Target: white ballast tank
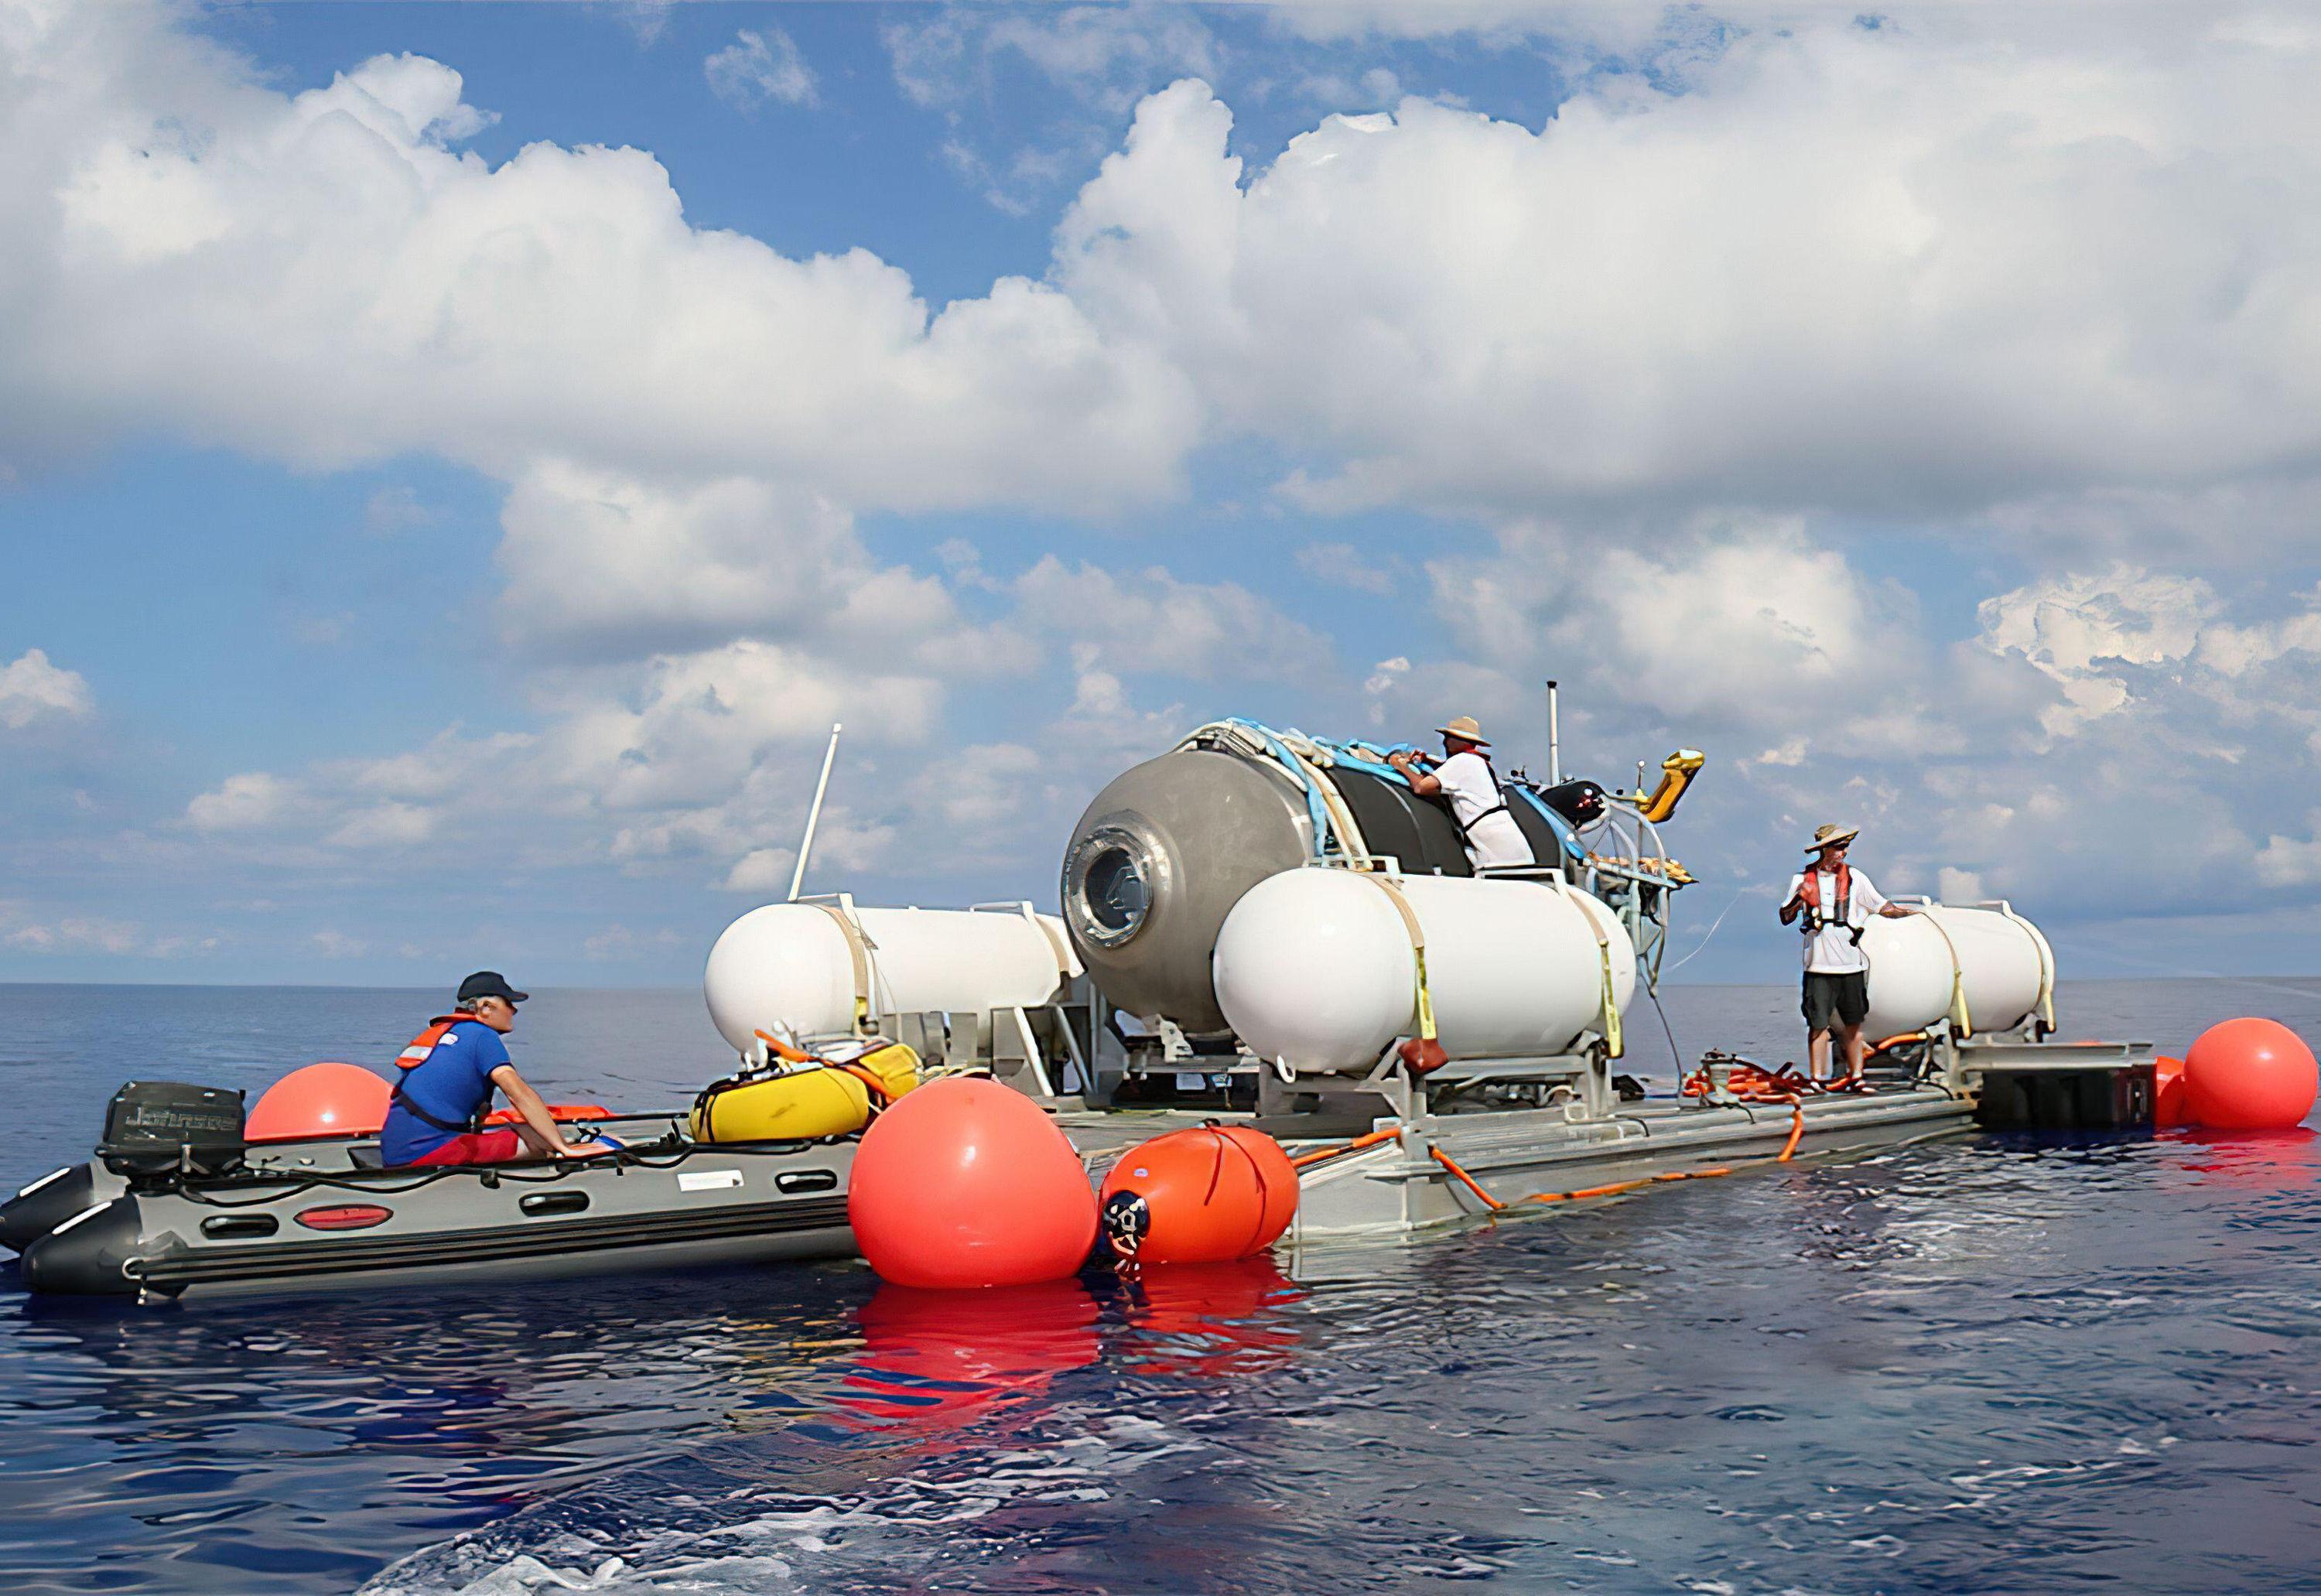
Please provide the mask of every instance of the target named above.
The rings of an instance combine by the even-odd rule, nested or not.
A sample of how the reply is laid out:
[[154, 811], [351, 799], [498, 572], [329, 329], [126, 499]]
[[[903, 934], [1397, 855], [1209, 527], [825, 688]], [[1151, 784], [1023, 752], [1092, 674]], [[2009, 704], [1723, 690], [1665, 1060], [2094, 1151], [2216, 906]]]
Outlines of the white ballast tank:
[[[1219, 932], [1212, 962], [1219, 1008], [1242, 1041], [1260, 1056], [1304, 1073], [1367, 1072], [1396, 1039], [1418, 1035], [1415, 955], [1409, 928], [1378, 878], [1341, 869], [1314, 867], [1284, 871], [1261, 882], [1238, 899]], [[1625, 1009], [1635, 980], [1634, 946], [1614, 911], [1583, 891], [1542, 883], [1428, 876], [1392, 879], [1419, 923], [1440, 1043], [1452, 1059], [1546, 1055], [1566, 1052], [1583, 1032], [1602, 1030], [1607, 962], [1613, 1005]]]
[[1863, 1034], [1874, 1041], [1922, 1029], [1952, 1013], [1954, 990], [1963, 999], [1967, 1022], [1974, 1033], [2007, 1031], [2037, 1013], [2052, 986], [2053, 959], [2044, 937], [2031, 923], [2005, 907], [1930, 906], [1905, 918], [1872, 917], [1861, 943], [1869, 962], [1869, 1011]]
[[900, 1013], [978, 1012], [1045, 1005], [1079, 968], [1059, 919], [1022, 909], [984, 911], [827, 907], [816, 902], [763, 906], [740, 917], [722, 934], [709, 953], [703, 985], [713, 1022], [731, 1045], [747, 1052], [757, 1030], [787, 1026], [801, 1038], [843, 1035], [852, 1029], [857, 992], [857, 935], [869, 1018], [875, 1024]]

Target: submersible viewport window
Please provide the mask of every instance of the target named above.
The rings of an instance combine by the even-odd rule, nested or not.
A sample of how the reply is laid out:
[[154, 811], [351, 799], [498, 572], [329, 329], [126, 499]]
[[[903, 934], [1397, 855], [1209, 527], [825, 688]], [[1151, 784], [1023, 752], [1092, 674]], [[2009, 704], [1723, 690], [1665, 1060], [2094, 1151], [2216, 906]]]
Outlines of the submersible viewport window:
[[1135, 861], [1124, 848], [1115, 846], [1105, 849], [1091, 860], [1085, 890], [1092, 917], [1108, 931], [1127, 932], [1141, 919], [1149, 908], [1149, 891]]
[[1085, 835], [1068, 866], [1067, 906], [1082, 937], [1101, 946], [1115, 946], [1136, 935], [1151, 910], [1155, 889], [1153, 856], [1149, 842], [1138, 834], [1119, 826], [1100, 826]]

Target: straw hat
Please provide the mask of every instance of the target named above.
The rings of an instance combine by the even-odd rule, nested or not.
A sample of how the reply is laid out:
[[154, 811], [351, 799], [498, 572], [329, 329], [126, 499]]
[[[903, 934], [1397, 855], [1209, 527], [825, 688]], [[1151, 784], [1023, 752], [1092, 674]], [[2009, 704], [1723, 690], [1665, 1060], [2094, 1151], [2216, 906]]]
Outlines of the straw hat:
[[1817, 853], [1827, 847], [1848, 843], [1859, 836], [1860, 827], [1847, 827], [1834, 824], [1825, 824], [1816, 828], [1812, 840], [1804, 846], [1807, 853]]
[[1491, 745], [1482, 734], [1479, 724], [1473, 717], [1462, 716], [1452, 719], [1443, 725], [1437, 728], [1440, 734], [1457, 738], [1485, 748]]

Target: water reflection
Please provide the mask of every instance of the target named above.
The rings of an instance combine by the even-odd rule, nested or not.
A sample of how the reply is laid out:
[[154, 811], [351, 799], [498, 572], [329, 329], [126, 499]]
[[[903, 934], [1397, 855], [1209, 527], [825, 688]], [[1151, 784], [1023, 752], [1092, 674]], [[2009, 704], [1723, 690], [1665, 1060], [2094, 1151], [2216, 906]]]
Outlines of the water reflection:
[[319, 1573], [348, 1585], [411, 1544], [499, 1518], [538, 1495], [728, 1427], [736, 1411], [817, 1409], [791, 1391], [795, 1375], [855, 1350], [851, 1310], [868, 1289], [854, 1270], [640, 1277], [558, 1294], [447, 1289], [421, 1301], [350, 1297], [147, 1309], [14, 1295], [0, 1299], [0, 1335], [21, 1350], [14, 1377], [0, 1392], [0, 1453], [11, 1459], [11, 1513], [77, 1525], [75, 1534], [7, 1549], [10, 1590], [76, 1589], [92, 1562], [168, 1565], [165, 1589], [313, 1590]]
[[[644, 1591], [742, 1596], [796, 1591], [1424, 1588], [1495, 1576], [1506, 1590], [2302, 1589], [2321, 1582], [2313, 1302], [2321, 1299], [2316, 1140], [2182, 1136], [2094, 1144], [1979, 1138], [1703, 1183], [1421, 1241], [1306, 1254], [1288, 1264], [1068, 1281], [1024, 1323], [960, 1324], [973, 1304], [888, 1302], [857, 1265], [164, 1311], [39, 1306], [0, 1290], [0, 1589], [273, 1591], [343, 1589], [418, 1547], [378, 1591]], [[175, 1056], [192, 1000], [162, 996], [145, 1031], [93, 1030], [81, 996], [53, 1047], [102, 1072], [34, 1078], [7, 1144], [20, 1181], [84, 1152], [121, 1056]], [[574, 1090], [662, 1101], [680, 1094], [607, 1086], [698, 1017], [694, 994], [660, 1014], [623, 996], [571, 1007]], [[1747, 1014], [1713, 995], [1671, 995], [1678, 1030], [1751, 1050]], [[2074, 1028], [2183, 1037], [2203, 1018], [2138, 987], [2158, 1025], [2074, 1013]], [[342, 1053], [347, 1018], [317, 999], [316, 1037], [288, 1062]], [[376, 1017], [383, 1047], [411, 1035], [405, 1000]], [[1788, 998], [1763, 1008], [1780, 1038], [1795, 1028]], [[128, 990], [106, 998], [114, 1022], [149, 999]]]
[[1207, 1377], [1242, 1376], [1282, 1364], [1302, 1343], [1298, 1328], [1283, 1310], [1302, 1300], [1306, 1292], [1291, 1283], [1270, 1253], [1233, 1263], [1155, 1266], [1119, 1278], [1127, 1334], [1122, 1337], [1124, 1361], [1145, 1373]]
[[882, 1284], [857, 1317], [864, 1354], [845, 1377], [845, 1388], [833, 1400], [845, 1412], [861, 1419], [898, 1421], [919, 1427], [951, 1426], [1044, 1392], [1058, 1373], [1094, 1363], [1100, 1354], [1097, 1303], [1086, 1286], [1074, 1279], [992, 1290], [948, 1291]]

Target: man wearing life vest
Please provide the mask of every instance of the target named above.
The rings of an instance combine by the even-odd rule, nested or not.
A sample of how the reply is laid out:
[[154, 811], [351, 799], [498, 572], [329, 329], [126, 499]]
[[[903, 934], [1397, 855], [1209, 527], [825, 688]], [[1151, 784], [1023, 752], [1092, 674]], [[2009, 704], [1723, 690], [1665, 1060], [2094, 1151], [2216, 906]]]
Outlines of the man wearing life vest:
[[1843, 1050], [1846, 1079], [1859, 1076], [1863, 1066], [1862, 1024], [1868, 1012], [1867, 959], [1860, 944], [1870, 915], [1900, 918], [1912, 912], [1887, 901], [1866, 875], [1847, 864], [1848, 850], [1859, 829], [1825, 824], [1816, 829], [1806, 851], [1816, 856], [1790, 883], [1779, 915], [1783, 926], [1799, 922], [1804, 939], [1803, 1013], [1808, 1030], [1808, 1074], [1821, 1080], [1830, 1059], [1833, 1029]]
[[[380, 1136], [381, 1161], [390, 1167], [493, 1163], [525, 1156], [579, 1157], [608, 1150], [599, 1143], [569, 1143], [539, 1095], [516, 1072], [502, 1036], [514, 1028], [516, 1005], [529, 999], [495, 971], [480, 971], [467, 978], [459, 988], [453, 1014], [435, 1017], [397, 1059], [399, 1075]], [[496, 1088], [505, 1092], [523, 1122], [515, 1127], [486, 1129], [481, 1125]]]
[[1487, 752], [1489, 746], [1474, 717], [1460, 716], [1438, 729], [1445, 748], [1444, 759], [1430, 771], [1417, 768], [1418, 755], [1405, 750], [1389, 755], [1388, 760], [1408, 779], [1413, 793], [1422, 797], [1442, 794], [1447, 798], [1474, 868], [1530, 866], [1536, 862], [1531, 846], [1513, 817]]

